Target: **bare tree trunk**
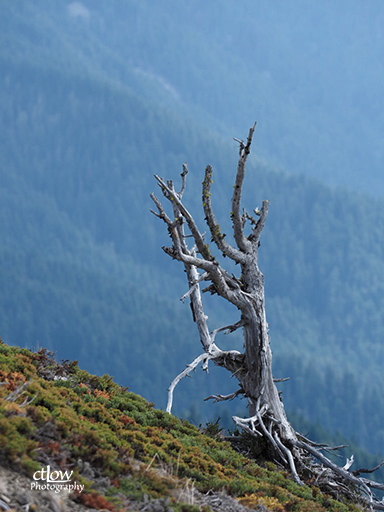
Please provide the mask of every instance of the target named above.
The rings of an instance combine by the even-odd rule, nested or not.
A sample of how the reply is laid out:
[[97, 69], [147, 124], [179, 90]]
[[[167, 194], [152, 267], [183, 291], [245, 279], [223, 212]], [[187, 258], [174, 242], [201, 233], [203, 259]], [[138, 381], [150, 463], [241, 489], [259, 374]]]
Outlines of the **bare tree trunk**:
[[[272, 355], [265, 310], [264, 277], [258, 266], [258, 253], [260, 236], [267, 217], [269, 201], [264, 201], [260, 210], [255, 209], [252, 216], [240, 208], [246, 161], [249, 154], [256, 123], [250, 130], [246, 143], [235, 138], [240, 146], [239, 158], [232, 199], [231, 214], [235, 247], [227, 242], [215, 217], [211, 202], [212, 167], [206, 166], [202, 192], [202, 202], [206, 220], [212, 239], [222, 256], [228, 257], [241, 266], [241, 277], [230, 275], [212, 254], [209, 245], [182, 201], [186, 184], [187, 166], [183, 165], [181, 190], [177, 193], [172, 182], [155, 176], [165, 198], [173, 205], [172, 218], [167, 215], [159, 199], [154, 194], [150, 195], [157, 208], [153, 213], [165, 222], [173, 243], [171, 247], [163, 247], [164, 252], [183, 263], [188, 277], [189, 289], [182, 300], [189, 297], [194, 320], [197, 324], [203, 351], [190, 365], [173, 380], [169, 389], [167, 411], [171, 412], [174, 389], [178, 382], [201, 363], [206, 371], [209, 360], [229, 370], [238, 380], [240, 389], [229, 395], [214, 395], [207, 398], [216, 401], [228, 400], [240, 395], [247, 397], [250, 416], [246, 418], [232, 417], [237, 425], [257, 438], [265, 438], [270, 458], [277, 460], [290, 469], [297, 483], [302, 483], [296, 468], [308, 470], [308, 456], [313, 455], [332, 470], [332, 479], [313, 463], [310, 470], [319, 478], [334, 482], [339, 478], [359, 488], [366, 496], [364, 503], [384, 511], [384, 503], [377, 500], [368, 487], [383, 489], [383, 485], [371, 482], [348, 472], [349, 466], [338, 468], [319, 451], [330, 447], [311, 442], [296, 432], [287, 419], [272, 373]], [[208, 286], [201, 291], [217, 294], [236, 306], [242, 315], [236, 324], [220, 327], [210, 332], [204, 312], [200, 287], [201, 282], [207, 282]], [[215, 344], [215, 337], [220, 332], [231, 332], [243, 328], [244, 344], [244, 354], [235, 350], [223, 351]], [[194, 246], [188, 249], [184, 227], [188, 227]], [[251, 232], [247, 237], [243, 231], [247, 222], [251, 225]]]

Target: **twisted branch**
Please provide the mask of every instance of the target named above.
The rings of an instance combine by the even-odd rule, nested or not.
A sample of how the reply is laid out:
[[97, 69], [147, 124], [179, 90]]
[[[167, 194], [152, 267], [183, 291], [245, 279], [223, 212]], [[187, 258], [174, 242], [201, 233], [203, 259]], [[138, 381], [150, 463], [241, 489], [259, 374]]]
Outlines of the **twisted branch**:
[[213, 400], [213, 404], [222, 401], [230, 401], [237, 397], [238, 396], [244, 393], [242, 389], [240, 389], [235, 392], [227, 395], [220, 395], [222, 394], [216, 395], [211, 395], [205, 398], [204, 401]]
[[185, 370], [184, 370], [178, 375], [175, 378], [172, 382], [168, 390], [168, 400], [166, 410], [169, 414], [171, 412], [173, 401], [173, 392], [178, 383], [185, 377], [189, 375], [190, 372], [196, 369], [200, 362], [204, 361], [203, 368], [206, 372], [208, 369], [208, 361], [213, 357], [205, 352], [199, 356], [187, 366]]

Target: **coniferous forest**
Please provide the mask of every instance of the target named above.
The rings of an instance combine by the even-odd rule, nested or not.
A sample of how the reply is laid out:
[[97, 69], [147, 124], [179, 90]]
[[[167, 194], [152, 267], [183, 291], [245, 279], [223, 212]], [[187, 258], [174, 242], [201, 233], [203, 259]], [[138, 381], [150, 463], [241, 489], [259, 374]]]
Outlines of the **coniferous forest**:
[[[189, 170], [185, 201], [203, 225], [200, 197], [205, 165], [211, 164], [214, 170], [212, 190], [215, 210], [224, 231], [230, 229], [230, 200], [238, 153], [233, 137], [244, 138], [255, 119], [258, 123], [248, 167], [243, 202], [250, 211], [267, 198], [272, 202], [260, 247], [260, 267], [264, 274], [275, 377], [291, 379], [281, 385], [285, 407], [302, 429], [350, 439], [369, 454], [384, 454], [384, 279], [383, 94], [384, 68], [382, 63], [384, 8], [380, 1], [305, 2], [244, 2], [241, 10], [230, 0], [218, 2], [85, 0], [81, 2], [6, 0], [0, 3], [0, 335], [7, 344], [30, 348], [45, 347], [56, 352], [58, 359], [76, 359], [91, 373], [106, 374], [164, 408], [169, 381], [199, 353], [199, 341], [187, 306], [178, 300], [187, 290], [181, 266], [169, 260], [160, 247], [168, 243], [167, 235], [150, 213], [150, 192], [157, 190], [153, 174], [178, 177], [186, 160]], [[230, 416], [246, 408], [241, 401], [209, 408], [201, 402], [207, 395], [232, 389], [233, 383], [221, 370], [212, 368], [209, 377], [199, 372], [176, 389], [175, 413], [198, 422], [221, 418], [230, 426]], [[206, 298], [212, 330], [227, 323], [233, 312], [222, 303]], [[220, 336], [223, 347], [242, 342], [230, 340]], [[186, 409], [187, 398], [195, 404]]]

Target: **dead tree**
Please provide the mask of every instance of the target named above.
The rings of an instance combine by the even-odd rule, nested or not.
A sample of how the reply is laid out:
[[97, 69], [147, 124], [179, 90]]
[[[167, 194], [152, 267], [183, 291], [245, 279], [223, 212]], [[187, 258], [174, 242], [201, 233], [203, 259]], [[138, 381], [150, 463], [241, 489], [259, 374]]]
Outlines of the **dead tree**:
[[[245, 173], [245, 167], [256, 124], [250, 130], [246, 142], [236, 139], [240, 146], [237, 170], [232, 198], [231, 215], [235, 245], [229, 244], [215, 217], [211, 201], [212, 167], [206, 166], [202, 190], [202, 203], [211, 238], [221, 255], [229, 258], [241, 267], [241, 275], [237, 277], [227, 271], [212, 253], [209, 244], [181, 199], [186, 186], [187, 166], [183, 164], [181, 189], [177, 192], [172, 181], [155, 176], [163, 195], [172, 205], [172, 216], [168, 215], [159, 199], [150, 194], [158, 210], [152, 212], [166, 223], [173, 246], [162, 248], [168, 255], [184, 264], [190, 288], [181, 300], [189, 297], [194, 320], [198, 329], [203, 352], [174, 379], [169, 388], [167, 410], [171, 412], [174, 388], [182, 378], [186, 376], [200, 364], [207, 370], [209, 361], [230, 371], [238, 380], [240, 388], [230, 395], [215, 395], [207, 398], [216, 401], [229, 400], [242, 394], [248, 401], [249, 418], [233, 417], [234, 422], [243, 430], [260, 439], [264, 438], [268, 457], [289, 468], [296, 482], [302, 484], [302, 478], [298, 475], [311, 473], [331, 487], [337, 485], [337, 491], [349, 489], [350, 495], [355, 497], [356, 492], [361, 493], [363, 502], [378, 509], [384, 510], [384, 504], [373, 495], [370, 488], [384, 489], [383, 485], [361, 478], [358, 470], [354, 474], [348, 471], [348, 464], [343, 468], [336, 466], [321, 451], [330, 447], [312, 442], [296, 432], [288, 420], [272, 374], [272, 355], [265, 309], [264, 278], [258, 266], [258, 253], [261, 235], [268, 213], [269, 201], [264, 201], [260, 209], [254, 209], [252, 215], [241, 209], [241, 197]], [[217, 294], [236, 306], [240, 313], [240, 318], [237, 323], [220, 327], [210, 332], [204, 311], [200, 286], [204, 281], [208, 285], [201, 291]], [[244, 331], [244, 353], [234, 350], [221, 350], [214, 341], [218, 332], [232, 332], [240, 328]], [[250, 223], [250, 234], [246, 236], [244, 229]], [[191, 237], [194, 246], [188, 248], [187, 241]], [[314, 463], [313, 456], [320, 462]]]

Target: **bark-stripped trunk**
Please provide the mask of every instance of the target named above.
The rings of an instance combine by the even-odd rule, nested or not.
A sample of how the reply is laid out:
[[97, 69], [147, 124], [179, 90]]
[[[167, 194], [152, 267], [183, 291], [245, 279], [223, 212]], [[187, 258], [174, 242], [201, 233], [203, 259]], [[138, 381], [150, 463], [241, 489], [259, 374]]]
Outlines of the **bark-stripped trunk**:
[[[181, 300], [189, 297], [194, 320], [197, 324], [203, 351], [190, 365], [173, 380], [169, 389], [167, 411], [171, 412], [174, 388], [180, 380], [202, 363], [203, 369], [207, 369], [209, 360], [229, 370], [239, 380], [239, 389], [230, 395], [214, 395], [207, 398], [216, 401], [229, 400], [239, 395], [245, 396], [248, 401], [250, 418], [233, 417], [236, 424], [254, 436], [266, 438], [269, 455], [290, 469], [296, 482], [301, 483], [297, 470], [305, 466], [308, 472], [308, 454], [313, 455], [332, 470], [332, 478], [313, 463], [312, 471], [316, 478], [334, 487], [336, 480], [341, 479], [358, 488], [365, 494], [364, 503], [384, 511], [384, 503], [377, 500], [369, 489], [373, 487], [384, 490], [384, 486], [359, 477], [362, 469], [349, 474], [349, 461], [343, 469], [336, 466], [319, 451], [327, 446], [314, 443], [295, 432], [287, 418], [274, 381], [272, 371], [272, 355], [265, 309], [264, 278], [258, 266], [259, 239], [267, 217], [269, 201], [264, 201], [260, 210], [256, 209], [252, 217], [245, 210], [241, 213], [240, 206], [246, 161], [249, 154], [256, 123], [250, 130], [246, 143], [235, 138], [240, 146], [240, 152], [232, 199], [231, 215], [236, 246], [229, 245], [215, 218], [211, 202], [212, 167], [207, 166], [203, 183], [202, 201], [206, 222], [210, 231], [211, 241], [215, 243], [221, 255], [228, 257], [240, 265], [242, 273], [240, 277], [231, 276], [212, 255], [209, 245], [182, 201], [186, 184], [187, 166], [183, 165], [181, 190], [177, 193], [171, 180], [167, 182], [155, 175], [164, 196], [173, 206], [172, 218], [168, 216], [158, 198], [151, 194], [158, 211], [151, 211], [166, 223], [173, 245], [162, 249], [169, 255], [184, 264], [190, 288]], [[204, 312], [200, 287], [201, 282], [207, 282], [208, 286], [201, 291], [220, 295], [239, 309], [241, 317], [237, 323], [217, 328], [210, 332]], [[244, 354], [235, 350], [223, 351], [215, 343], [216, 334], [223, 331], [232, 332], [239, 328], [243, 328], [244, 344]], [[188, 248], [184, 229], [186, 225], [194, 242], [194, 247]], [[247, 221], [251, 226], [251, 234], [245, 237], [244, 228]], [[347, 492], [344, 483], [337, 491]]]

